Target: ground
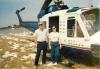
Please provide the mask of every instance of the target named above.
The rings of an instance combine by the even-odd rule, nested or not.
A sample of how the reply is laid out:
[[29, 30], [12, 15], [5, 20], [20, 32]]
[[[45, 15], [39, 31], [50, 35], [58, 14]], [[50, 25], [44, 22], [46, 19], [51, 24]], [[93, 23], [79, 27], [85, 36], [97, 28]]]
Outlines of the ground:
[[[36, 52], [36, 46], [34, 42], [34, 37], [31, 35], [34, 33], [30, 33], [26, 35], [21, 34], [17, 34], [5, 35], [0, 35], [0, 69], [35, 69], [34, 64], [34, 60]], [[99, 69], [99, 65], [95, 66], [87, 66], [80, 63], [81, 64], [77, 63], [77, 62], [71, 65], [69, 65], [70, 61], [68, 59], [64, 59], [63, 57], [62, 61], [63, 62], [61, 62], [56, 66], [46, 66], [45, 68], [45, 66], [41, 64], [41, 56], [39, 62], [40, 66], [37, 67], [37, 69]], [[48, 59], [47, 58], [47, 63], [48, 63], [52, 60], [49, 60], [50, 58], [50, 53], [47, 54]]]

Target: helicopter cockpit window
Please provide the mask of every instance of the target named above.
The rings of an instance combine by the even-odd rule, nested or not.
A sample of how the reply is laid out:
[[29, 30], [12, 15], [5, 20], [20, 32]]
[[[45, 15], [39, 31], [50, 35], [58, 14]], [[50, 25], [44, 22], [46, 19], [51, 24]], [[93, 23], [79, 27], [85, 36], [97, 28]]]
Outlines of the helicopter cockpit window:
[[74, 37], [74, 33], [75, 23], [75, 17], [69, 17], [67, 21], [67, 36], [70, 37]]
[[89, 34], [89, 35], [93, 35], [95, 33], [100, 30], [100, 26], [99, 17], [99, 9], [96, 8], [96, 9], [89, 10], [82, 13], [82, 17], [81, 15], [83, 21], [85, 24], [87, 30]]

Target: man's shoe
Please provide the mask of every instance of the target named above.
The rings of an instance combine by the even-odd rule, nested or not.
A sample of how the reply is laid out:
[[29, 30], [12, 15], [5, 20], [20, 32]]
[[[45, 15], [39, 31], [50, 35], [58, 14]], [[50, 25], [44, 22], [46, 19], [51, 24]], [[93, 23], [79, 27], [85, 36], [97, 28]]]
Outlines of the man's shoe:
[[56, 63], [53, 63], [53, 65], [57, 65], [57, 61]]
[[47, 64], [47, 66], [52, 66], [53, 65], [52, 61], [51, 63]]
[[37, 66], [34, 66], [34, 69], [37, 69]]
[[38, 66], [41, 66], [39, 64], [35, 64], [34, 67], [34, 69], [37, 69]]
[[46, 64], [41, 64], [45, 67], [48, 65]]

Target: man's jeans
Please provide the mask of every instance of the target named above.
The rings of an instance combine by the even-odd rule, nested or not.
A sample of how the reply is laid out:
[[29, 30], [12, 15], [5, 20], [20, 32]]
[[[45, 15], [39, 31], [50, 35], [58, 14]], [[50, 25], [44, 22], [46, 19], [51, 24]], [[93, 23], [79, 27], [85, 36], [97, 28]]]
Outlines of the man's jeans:
[[60, 60], [60, 46], [58, 42], [51, 42], [51, 55], [52, 61], [53, 63], [61, 61]]
[[46, 64], [46, 57], [47, 49], [47, 45], [46, 41], [44, 42], [38, 42], [37, 47], [37, 51], [35, 59], [35, 65], [38, 65], [39, 58], [42, 50], [43, 50], [42, 60], [42, 64]]

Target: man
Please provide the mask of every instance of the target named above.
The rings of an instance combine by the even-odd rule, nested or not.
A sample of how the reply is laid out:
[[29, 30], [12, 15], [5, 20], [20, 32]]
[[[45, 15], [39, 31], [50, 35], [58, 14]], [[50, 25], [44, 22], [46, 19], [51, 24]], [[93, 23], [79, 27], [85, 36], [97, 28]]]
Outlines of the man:
[[52, 28], [52, 31], [49, 35], [49, 44], [51, 47], [51, 57], [52, 61], [49, 65], [48, 63], [48, 66], [53, 65], [57, 65], [57, 64], [60, 60], [60, 38], [59, 34], [56, 30], [56, 27], [54, 25]]
[[65, 3], [61, 0], [57, 0], [53, 2], [57, 5], [57, 7], [59, 10], [68, 9], [68, 6], [63, 4]]
[[39, 21], [39, 25], [38, 23], [39, 27], [35, 32], [35, 40], [37, 47], [37, 52], [35, 58], [35, 66], [39, 65], [38, 64], [39, 59], [41, 52], [42, 51], [43, 51], [42, 60], [42, 64], [46, 64], [46, 59], [47, 47], [48, 35], [47, 37], [48, 33], [47, 30], [43, 28], [43, 22], [41, 21]]

